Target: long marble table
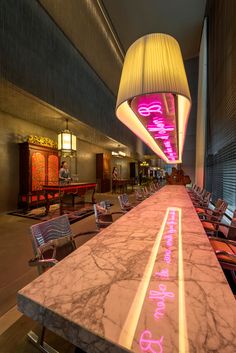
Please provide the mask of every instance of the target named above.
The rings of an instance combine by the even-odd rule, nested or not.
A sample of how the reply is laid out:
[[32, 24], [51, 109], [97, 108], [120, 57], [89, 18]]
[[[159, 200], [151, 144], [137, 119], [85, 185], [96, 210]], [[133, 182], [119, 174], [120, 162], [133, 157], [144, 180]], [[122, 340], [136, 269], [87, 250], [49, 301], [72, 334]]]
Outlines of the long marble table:
[[129, 212], [47, 272], [18, 292], [18, 307], [20, 311], [89, 353], [121, 353], [125, 352], [150, 353], [236, 353], [235, 319], [236, 315], [235, 300], [197, 216], [184, 186], [166, 186]]

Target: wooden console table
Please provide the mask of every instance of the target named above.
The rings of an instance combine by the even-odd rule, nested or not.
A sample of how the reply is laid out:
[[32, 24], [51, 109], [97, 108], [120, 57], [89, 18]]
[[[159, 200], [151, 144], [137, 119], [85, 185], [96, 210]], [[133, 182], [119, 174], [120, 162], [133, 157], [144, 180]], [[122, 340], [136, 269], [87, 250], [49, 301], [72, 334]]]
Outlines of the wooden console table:
[[50, 206], [50, 196], [54, 198], [57, 194], [59, 199], [60, 205], [60, 213], [62, 216], [63, 212], [63, 205], [62, 198], [64, 194], [71, 194], [72, 196], [72, 206], [74, 206], [74, 200], [75, 196], [78, 196], [83, 197], [87, 191], [92, 190], [92, 193], [91, 202], [95, 204], [95, 200], [94, 196], [96, 187], [96, 183], [89, 183], [83, 182], [85, 183], [70, 183], [68, 184], [56, 183], [45, 185], [43, 185], [43, 189], [45, 193], [46, 207], [46, 214], [48, 214]]

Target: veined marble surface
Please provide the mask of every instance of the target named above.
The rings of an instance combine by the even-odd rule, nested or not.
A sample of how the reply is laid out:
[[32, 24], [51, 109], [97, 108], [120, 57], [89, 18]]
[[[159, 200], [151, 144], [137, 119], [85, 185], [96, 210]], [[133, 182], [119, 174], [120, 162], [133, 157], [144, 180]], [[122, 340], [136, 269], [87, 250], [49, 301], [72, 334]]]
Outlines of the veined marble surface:
[[236, 353], [236, 302], [191, 202], [184, 186], [166, 186], [144, 201], [54, 267], [18, 292], [18, 307], [20, 311], [89, 353], [117, 353], [130, 351], [140, 353]]

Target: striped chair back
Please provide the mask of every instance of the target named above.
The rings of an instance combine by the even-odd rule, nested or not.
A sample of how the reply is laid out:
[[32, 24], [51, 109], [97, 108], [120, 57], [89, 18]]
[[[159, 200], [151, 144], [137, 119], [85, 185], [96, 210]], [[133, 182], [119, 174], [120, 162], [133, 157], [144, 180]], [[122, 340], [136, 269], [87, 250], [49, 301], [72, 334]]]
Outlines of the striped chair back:
[[138, 201], [142, 201], [144, 198], [142, 193], [140, 189], [136, 190], [135, 189], [135, 194], [137, 202]]
[[30, 227], [32, 236], [33, 249], [36, 257], [43, 259], [53, 258], [58, 261], [59, 261], [76, 249], [76, 247], [73, 236], [68, 217], [67, 215], [63, 215], [58, 217], [51, 219], [47, 221], [36, 224]]
[[236, 240], [236, 209], [233, 214], [233, 216], [231, 222], [231, 223], [227, 237], [228, 239], [232, 240]]
[[31, 227], [31, 232], [33, 239], [35, 247], [37, 248], [44, 245], [50, 241], [63, 237], [68, 236], [73, 236], [70, 225], [69, 220], [67, 215], [64, 215], [57, 217], [44, 222], [39, 223], [32, 226]]
[[218, 210], [222, 215], [223, 216], [227, 208], [228, 204], [226, 201], [222, 200], [222, 202], [218, 209]]
[[99, 218], [103, 215], [107, 213], [107, 205], [106, 201], [102, 201], [96, 204], [93, 204], [95, 219], [96, 223], [100, 222], [99, 221]]
[[129, 201], [128, 196], [127, 194], [122, 194], [118, 196], [119, 203], [121, 208], [121, 210], [123, 210], [127, 211], [127, 208], [129, 208], [130, 210], [131, 206], [131, 205]]

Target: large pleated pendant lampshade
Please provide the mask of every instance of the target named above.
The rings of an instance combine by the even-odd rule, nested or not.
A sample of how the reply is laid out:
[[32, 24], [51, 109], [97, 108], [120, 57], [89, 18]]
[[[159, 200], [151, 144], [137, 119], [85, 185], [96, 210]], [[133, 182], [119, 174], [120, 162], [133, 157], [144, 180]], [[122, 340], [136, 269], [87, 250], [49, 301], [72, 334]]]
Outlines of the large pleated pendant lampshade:
[[149, 34], [135, 41], [128, 50], [125, 57], [117, 99], [116, 112], [117, 117], [155, 152], [159, 156], [167, 163], [181, 163], [186, 130], [188, 118], [191, 106], [191, 99], [180, 48], [177, 41], [171, 36], [164, 34]]

